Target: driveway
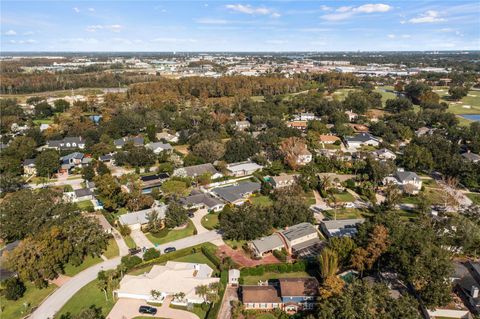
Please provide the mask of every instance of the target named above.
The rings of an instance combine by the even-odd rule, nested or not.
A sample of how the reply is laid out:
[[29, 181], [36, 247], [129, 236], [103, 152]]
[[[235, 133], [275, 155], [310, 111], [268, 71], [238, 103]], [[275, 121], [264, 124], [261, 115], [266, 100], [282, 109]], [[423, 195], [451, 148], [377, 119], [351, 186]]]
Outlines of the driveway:
[[73, 277], [47, 297], [37, 309], [30, 315], [29, 319], [40, 319], [53, 318], [56, 312], [58, 312], [69, 299], [84, 286], [96, 279], [99, 271], [113, 269], [120, 265], [121, 257], [115, 257], [115, 258], [108, 260], [90, 267], [81, 272]]
[[201, 223], [202, 218], [208, 214], [208, 210], [203, 208], [204, 209], [199, 209], [194, 213], [194, 217], [192, 218], [191, 219], [194, 225], [197, 230], [197, 234], [207, 233], [209, 230], [203, 227]]
[[134, 241], [137, 246], [137, 247], [141, 248], [145, 247], [146, 249], [154, 247], [154, 246], [146, 236], [140, 229], [134, 229], [136, 230], [132, 230], [130, 235], [131, 237]]
[[231, 302], [235, 300], [239, 301], [238, 300], [237, 287], [227, 287], [225, 293], [220, 310], [218, 314], [217, 318], [228, 319], [232, 318], [231, 317], [231, 308], [232, 310]]
[[111, 226], [111, 225], [108, 221], [103, 214], [94, 214], [93, 216], [97, 219], [99, 223], [105, 231], [112, 234], [116, 242], [119, 249], [119, 254], [120, 256], [124, 256], [129, 254], [128, 247], [122, 237], [118, 230]]
[[217, 230], [213, 230], [205, 233], [199, 234], [174, 241], [160, 245], [155, 248], [159, 249], [163, 253], [164, 249], [168, 247], [175, 247], [177, 250], [190, 247], [207, 242], [217, 242], [221, 238], [221, 234]]
[[[141, 300], [133, 299], [126, 299], [120, 298], [114, 306], [109, 314], [108, 313], [107, 319], [129, 319], [134, 318], [140, 316], [150, 317], [150, 316], [138, 313], [138, 310], [141, 305], [147, 305], [145, 301]], [[159, 318], [186, 319], [199, 319], [199, 317], [193, 313], [187, 311], [176, 309], [170, 308], [171, 297], [167, 297], [164, 301], [160, 307], [154, 307], [157, 308], [157, 314], [151, 317]]]

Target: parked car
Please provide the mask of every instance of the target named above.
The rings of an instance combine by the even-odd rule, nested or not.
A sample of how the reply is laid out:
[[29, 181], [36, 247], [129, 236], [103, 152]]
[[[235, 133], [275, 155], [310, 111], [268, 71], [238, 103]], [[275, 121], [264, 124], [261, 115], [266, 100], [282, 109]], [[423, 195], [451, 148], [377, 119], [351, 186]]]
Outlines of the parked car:
[[157, 313], [157, 309], [153, 307], [149, 306], [140, 306], [139, 309], [139, 313], [144, 314], [148, 314], [155, 315]]
[[176, 251], [176, 248], [174, 247], [168, 247], [164, 249], [164, 253], [168, 253]]
[[141, 252], [141, 248], [137, 247], [133, 248], [130, 248], [129, 250], [129, 254], [131, 255], [135, 255]]

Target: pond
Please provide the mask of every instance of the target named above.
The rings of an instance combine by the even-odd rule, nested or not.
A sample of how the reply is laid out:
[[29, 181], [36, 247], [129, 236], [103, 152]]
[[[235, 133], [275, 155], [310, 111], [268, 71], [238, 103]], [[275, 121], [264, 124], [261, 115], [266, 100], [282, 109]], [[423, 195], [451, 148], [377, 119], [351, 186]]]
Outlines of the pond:
[[473, 121], [480, 121], [480, 114], [461, 114], [460, 116], [466, 119]]

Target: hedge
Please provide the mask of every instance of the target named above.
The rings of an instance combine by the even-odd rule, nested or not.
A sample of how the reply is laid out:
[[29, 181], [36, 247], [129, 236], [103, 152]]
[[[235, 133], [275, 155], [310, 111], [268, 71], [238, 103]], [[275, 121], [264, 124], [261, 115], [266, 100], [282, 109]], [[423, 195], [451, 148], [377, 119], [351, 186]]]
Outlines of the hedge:
[[292, 264], [292, 263], [273, 264], [261, 265], [255, 267], [245, 268], [241, 268], [241, 276], [260, 276], [267, 272], [282, 273], [293, 272], [306, 271], [310, 265], [309, 263], [303, 261], [299, 261]]
[[228, 271], [224, 269], [221, 273], [220, 280], [221, 286], [219, 291], [219, 295], [220, 299], [214, 306], [210, 308], [205, 318], [206, 319], [217, 319], [218, 313], [221, 307], [223, 300], [224, 295], [228, 281]]
[[211, 248], [206, 246], [202, 246], [201, 248], [201, 252], [218, 268], [219, 268], [221, 264], [221, 260], [216, 256], [215, 252], [213, 252]]

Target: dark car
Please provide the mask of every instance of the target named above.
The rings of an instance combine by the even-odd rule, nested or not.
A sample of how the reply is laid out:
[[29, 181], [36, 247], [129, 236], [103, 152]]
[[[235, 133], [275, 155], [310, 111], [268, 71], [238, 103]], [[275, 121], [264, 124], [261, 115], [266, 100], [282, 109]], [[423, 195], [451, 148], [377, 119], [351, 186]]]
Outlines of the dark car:
[[164, 253], [168, 253], [176, 251], [176, 248], [174, 247], [168, 247], [164, 249]]
[[137, 247], [133, 248], [130, 248], [129, 250], [129, 254], [131, 255], [135, 255], [141, 252], [141, 249]]
[[147, 306], [140, 306], [139, 309], [139, 313], [144, 314], [148, 314], [155, 315], [157, 313], [157, 309], [153, 307]]

